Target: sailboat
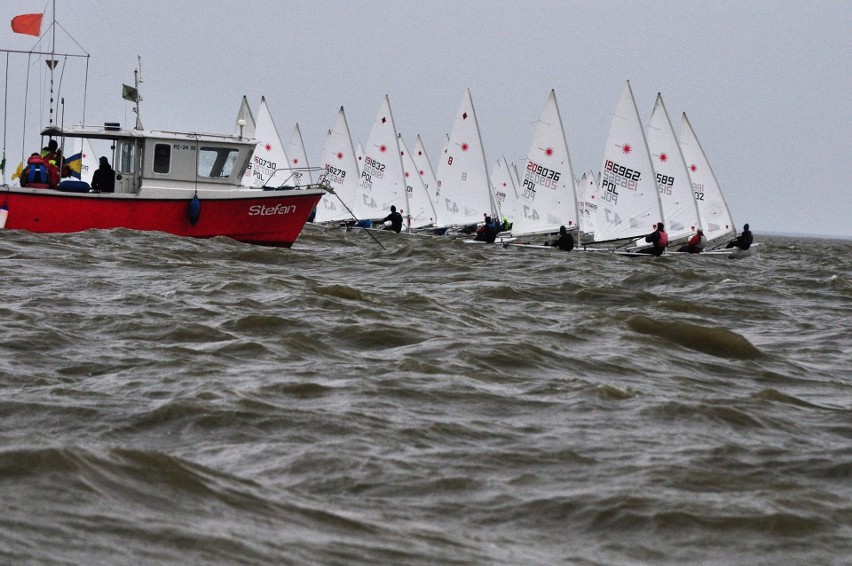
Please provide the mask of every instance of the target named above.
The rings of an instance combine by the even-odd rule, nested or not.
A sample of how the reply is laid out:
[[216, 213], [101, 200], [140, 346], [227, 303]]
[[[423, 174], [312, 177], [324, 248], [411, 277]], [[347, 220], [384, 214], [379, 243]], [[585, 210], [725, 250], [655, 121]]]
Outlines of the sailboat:
[[594, 226], [594, 219], [596, 214], [598, 194], [599, 190], [597, 178], [594, 172], [590, 170], [584, 173], [578, 185], [578, 204], [580, 216], [580, 228], [581, 234], [585, 237], [593, 236], [595, 231]]
[[234, 136], [239, 137], [254, 138], [256, 133], [256, 122], [252, 113], [246, 97], [247, 96], [243, 95], [235, 124]]
[[324, 195], [317, 208], [317, 212], [314, 222], [319, 223], [346, 220], [350, 219], [358, 194], [359, 171], [348, 125], [343, 107], [341, 105], [333, 127], [329, 130], [322, 154], [322, 166], [324, 170], [325, 180], [334, 193]]
[[398, 134], [398, 139], [403, 167], [407, 196], [407, 208], [404, 216], [406, 228], [409, 232], [420, 228], [436, 226], [436, 214], [432, 200], [423, 181], [423, 177], [414, 159], [414, 155], [410, 152], [402, 137]]
[[524, 169], [513, 220], [512, 233], [515, 238], [557, 233], [563, 225], [569, 230], [579, 230], [579, 222], [574, 175], [555, 92], [551, 90], [537, 124]]
[[490, 177], [492, 186], [494, 190], [495, 199], [498, 209], [499, 218], [501, 221], [505, 218], [511, 224], [514, 219], [516, 203], [518, 198], [518, 191], [514, 174], [511, 167], [504, 156], [497, 160], [497, 161], [492, 169]]
[[289, 159], [289, 171], [282, 172], [287, 184], [300, 186], [313, 184], [313, 179], [312, 170], [309, 165], [305, 148], [299, 125], [296, 122], [290, 142], [285, 152]]
[[397, 133], [390, 106], [389, 97], [385, 95], [367, 141], [361, 170], [358, 194], [354, 211], [359, 221], [380, 219], [386, 216], [392, 206], [405, 217], [408, 208], [406, 187]]
[[363, 162], [365, 154], [362, 144], [359, 141], [356, 148], [356, 153], [359, 170], [360, 171], [363, 166]]
[[288, 166], [289, 160], [267, 104], [265, 97], [261, 97], [257, 120], [254, 125], [255, 135], [257, 143], [249, 165], [243, 177], [241, 185], [249, 187], [296, 185], [296, 180], [289, 177]]
[[483, 146], [470, 92], [466, 88], [462, 103], [456, 115], [445, 154], [439, 163], [437, 173], [437, 204], [436, 209], [444, 226], [460, 228], [476, 224], [483, 221], [483, 215], [497, 215], [497, 210], [493, 201], [493, 192], [491, 188]]
[[442, 223], [436, 204], [437, 200], [435, 195], [436, 187], [436, 180], [435, 173], [427, 154], [419, 133], [416, 138], [414, 152], [412, 156], [416, 167], [431, 201], [435, 216], [435, 225], [441, 225]]
[[718, 245], [735, 234], [735, 226], [718, 182], [706, 156], [685, 113], [682, 117], [679, 141], [685, 162], [688, 168], [695, 199], [699, 212], [704, 232], [707, 239], [707, 249]]
[[694, 233], [701, 225], [698, 208], [693, 193], [691, 179], [676, 136], [660, 93], [658, 93], [648, 131], [647, 141], [652, 155], [657, 185], [663, 212], [664, 221], [669, 240], [669, 246], [678, 245]]
[[[69, 157], [69, 161], [79, 155], [80, 167], [78, 172], [80, 181], [91, 184], [92, 178], [99, 165], [99, 160], [91, 144], [90, 140], [82, 138], [77, 140], [76, 153]], [[71, 165], [72, 170], [75, 169]]]
[[636, 106], [630, 82], [627, 80], [613, 116], [604, 152], [602, 174], [594, 219], [594, 242], [600, 244], [633, 239], [652, 231], [657, 223], [664, 219], [653, 167], [643, 127]]

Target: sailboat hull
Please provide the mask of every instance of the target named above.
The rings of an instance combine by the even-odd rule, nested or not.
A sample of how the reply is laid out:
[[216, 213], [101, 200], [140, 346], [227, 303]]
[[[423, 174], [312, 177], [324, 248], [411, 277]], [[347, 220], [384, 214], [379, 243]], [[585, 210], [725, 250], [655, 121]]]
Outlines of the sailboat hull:
[[246, 190], [220, 190], [198, 191], [200, 206], [196, 222], [192, 222], [190, 205], [195, 191], [159, 189], [143, 190], [138, 194], [68, 193], [54, 190], [2, 187], [2, 197], [8, 213], [5, 229], [17, 229], [40, 233], [70, 233], [88, 230], [121, 228], [143, 231], [158, 231], [186, 237], [205, 238], [224, 236], [243, 242], [269, 246], [290, 247], [303, 229], [309, 215], [324, 193], [321, 189], [278, 191]]

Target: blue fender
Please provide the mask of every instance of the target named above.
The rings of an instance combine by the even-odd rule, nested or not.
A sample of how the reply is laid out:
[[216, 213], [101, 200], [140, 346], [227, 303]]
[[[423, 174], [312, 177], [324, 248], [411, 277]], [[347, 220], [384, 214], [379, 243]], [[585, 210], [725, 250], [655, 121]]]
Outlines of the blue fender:
[[189, 204], [187, 210], [187, 214], [189, 221], [192, 226], [195, 226], [200, 217], [201, 211], [201, 203], [198, 197], [196, 192]]

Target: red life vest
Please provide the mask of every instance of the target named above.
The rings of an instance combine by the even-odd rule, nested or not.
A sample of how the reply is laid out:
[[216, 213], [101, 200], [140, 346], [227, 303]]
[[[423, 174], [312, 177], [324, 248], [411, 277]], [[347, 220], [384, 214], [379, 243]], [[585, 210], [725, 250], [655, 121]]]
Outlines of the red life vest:
[[665, 248], [668, 244], [668, 236], [666, 232], [661, 230], [659, 232], [659, 239], [657, 243], [658, 247]]

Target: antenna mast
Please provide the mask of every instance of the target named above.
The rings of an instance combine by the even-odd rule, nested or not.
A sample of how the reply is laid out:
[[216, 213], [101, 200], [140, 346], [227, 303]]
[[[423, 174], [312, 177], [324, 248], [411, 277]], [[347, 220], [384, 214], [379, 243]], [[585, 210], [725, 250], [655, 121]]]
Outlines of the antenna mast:
[[50, 59], [45, 61], [50, 70], [50, 93], [49, 116], [49, 126], [54, 126], [54, 79], [53, 77], [54, 69], [58, 61], [55, 58], [55, 46], [56, 24], [56, 4], [55, 0], [52, 4], [52, 22], [51, 26], [52, 30], [51, 41], [51, 48]]
[[140, 109], [139, 104], [142, 99], [141, 95], [139, 95], [139, 85], [143, 82], [141, 74], [141, 56], [137, 55], [138, 63], [138, 69], [134, 71], [134, 77], [136, 93], [136, 97], [134, 111], [136, 114], [136, 121], [135, 130], [144, 130], [141, 122]]

